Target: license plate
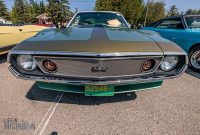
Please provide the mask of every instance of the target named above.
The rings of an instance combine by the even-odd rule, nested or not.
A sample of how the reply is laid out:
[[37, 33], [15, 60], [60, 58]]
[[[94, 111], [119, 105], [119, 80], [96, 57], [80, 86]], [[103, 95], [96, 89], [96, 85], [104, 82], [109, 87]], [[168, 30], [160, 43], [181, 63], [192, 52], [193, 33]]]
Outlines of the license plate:
[[114, 86], [110, 85], [86, 85], [85, 88], [85, 95], [92, 96], [113, 96], [114, 94]]

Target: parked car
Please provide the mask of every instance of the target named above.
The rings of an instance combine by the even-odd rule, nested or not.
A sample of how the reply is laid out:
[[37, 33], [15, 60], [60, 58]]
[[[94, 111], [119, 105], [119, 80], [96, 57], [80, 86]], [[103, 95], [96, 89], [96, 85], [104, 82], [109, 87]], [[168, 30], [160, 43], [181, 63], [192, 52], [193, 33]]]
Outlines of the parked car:
[[163, 37], [176, 43], [177, 44], [187, 52], [189, 56], [189, 66], [194, 70], [200, 72], [200, 15], [182, 15], [184, 16], [180, 16], [165, 18], [153, 23], [148, 27], [143, 28], [143, 30], [152, 30], [157, 32]]
[[186, 52], [172, 42], [150, 33], [140, 32], [131, 29], [127, 22], [121, 14], [116, 12], [79, 12], [74, 16], [65, 29], [47, 29], [40, 32], [37, 35], [22, 42], [13, 48], [8, 55], [9, 69], [15, 76], [22, 79], [35, 80], [40, 88], [75, 93], [81, 93], [90, 96], [111, 96], [117, 93], [122, 93], [150, 89], [160, 87], [164, 79], [174, 78], [180, 76], [187, 68], [188, 61]]
[[31, 37], [38, 33], [40, 31], [44, 29], [47, 29], [48, 27], [33, 25], [18, 26], [14, 26], [10, 24], [4, 24], [2, 27], [0, 24], [0, 55], [3, 54], [7, 53], [17, 44], [21, 42], [26, 39]]

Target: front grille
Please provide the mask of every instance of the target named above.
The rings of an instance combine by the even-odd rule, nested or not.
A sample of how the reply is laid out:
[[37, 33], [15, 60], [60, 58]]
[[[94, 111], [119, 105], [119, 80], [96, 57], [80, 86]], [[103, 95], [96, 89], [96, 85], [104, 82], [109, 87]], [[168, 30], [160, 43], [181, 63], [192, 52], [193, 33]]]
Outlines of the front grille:
[[[163, 57], [161, 56], [138, 57], [128, 57], [108, 58], [94, 58], [74, 57], [63, 57], [43, 56], [36, 56], [35, 59], [36, 60], [39, 67], [45, 74], [50, 75], [54, 75], [66, 77], [74, 77], [95, 78], [107, 78], [124, 77], [135, 76], [153, 73], [158, 67], [160, 62], [161, 61]], [[145, 73], [141, 71], [141, 66], [144, 61], [148, 60], [149, 59], [153, 59], [157, 62], [156, 63], [155, 67], [150, 71], [151, 72]], [[53, 73], [50, 73], [46, 71], [43, 67], [42, 62], [44, 60], [50, 60], [56, 63], [57, 67], [57, 71]]]

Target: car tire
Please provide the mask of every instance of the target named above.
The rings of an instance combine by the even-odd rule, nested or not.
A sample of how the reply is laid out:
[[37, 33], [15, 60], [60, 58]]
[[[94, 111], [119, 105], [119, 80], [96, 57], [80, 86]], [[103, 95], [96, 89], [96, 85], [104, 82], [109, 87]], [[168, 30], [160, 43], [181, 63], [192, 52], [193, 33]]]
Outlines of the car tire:
[[192, 48], [189, 54], [189, 65], [190, 69], [194, 70], [195, 71], [200, 72], [200, 46], [195, 46], [197, 47]]

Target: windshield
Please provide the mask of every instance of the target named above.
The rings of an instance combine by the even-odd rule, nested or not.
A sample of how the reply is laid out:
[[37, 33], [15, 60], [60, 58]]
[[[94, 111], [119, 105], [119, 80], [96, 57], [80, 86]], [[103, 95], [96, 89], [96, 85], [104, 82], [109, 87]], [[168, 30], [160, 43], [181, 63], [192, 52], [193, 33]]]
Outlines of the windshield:
[[70, 26], [74, 26], [91, 25], [93, 26], [100, 25], [114, 27], [128, 27], [124, 19], [121, 14], [117, 13], [78, 13], [70, 25]]
[[185, 17], [186, 22], [189, 28], [200, 28], [200, 16], [189, 16]]

